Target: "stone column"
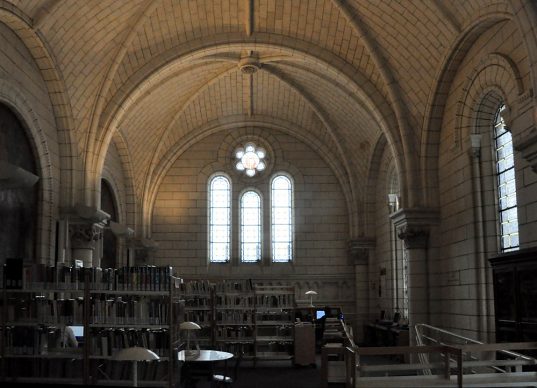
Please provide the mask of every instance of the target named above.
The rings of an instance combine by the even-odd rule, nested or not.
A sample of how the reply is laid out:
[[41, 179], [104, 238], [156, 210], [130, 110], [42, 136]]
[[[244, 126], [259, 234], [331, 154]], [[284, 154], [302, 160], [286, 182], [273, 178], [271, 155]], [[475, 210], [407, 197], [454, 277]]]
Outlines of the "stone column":
[[418, 323], [430, 323], [429, 290], [428, 248], [429, 230], [431, 225], [438, 223], [438, 212], [431, 209], [423, 208], [416, 208], [412, 209], [402, 209], [395, 213], [391, 216], [394, 222], [397, 232], [398, 237], [404, 241], [404, 253], [408, 267], [408, 291], [409, 311], [408, 316], [410, 332], [410, 344], [413, 345], [415, 340], [413, 326]]
[[355, 279], [355, 302], [356, 316], [354, 328], [354, 339], [356, 343], [362, 343], [364, 340], [363, 326], [370, 321], [369, 306], [369, 262], [374, 259], [375, 240], [368, 238], [359, 238], [349, 241], [349, 258], [354, 265]]
[[134, 260], [135, 254], [134, 252], [135, 246], [133, 238], [134, 238], [134, 230], [124, 225], [110, 220], [110, 229], [119, 240], [119, 248], [117, 253], [116, 264], [118, 268], [125, 265], [128, 266], [133, 265], [129, 262]]

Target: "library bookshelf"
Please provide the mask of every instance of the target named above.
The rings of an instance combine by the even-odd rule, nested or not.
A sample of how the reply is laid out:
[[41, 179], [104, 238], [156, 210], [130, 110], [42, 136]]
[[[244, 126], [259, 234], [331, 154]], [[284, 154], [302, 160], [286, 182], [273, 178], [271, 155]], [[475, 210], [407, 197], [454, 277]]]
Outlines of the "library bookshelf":
[[263, 360], [293, 360], [295, 294], [294, 287], [286, 286], [269, 286], [257, 284], [248, 279], [236, 280], [226, 280], [211, 281], [203, 280], [185, 280], [183, 284], [183, 293], [182, 298], [186, 301], [185, 312], [185, 319], [194, 321], [203, 327], [199, 342], [201, 347], [226, 351], [237, 355], [242, 354], [243, 359], [256, 362]]
[[293, 359], [294, 342], [294, 329], [295, 293], [293, 287], [255, 285], [255, 291], [256, 313], [256, 339], [255, 343], [256, 351], [256, 360], [278, 360]]
[[[114, 356], [124, 347], [141, 346], [152, 350], [160, 356], [160, 360], [146, 363], [138, 363], [138, 374], [140, 385], [170, 387], [174, 384], [175, 345], [178, 340], [178, 327], [184, 316], [184, 302], [178, 293], [182, 279], [172, 276], [171, 267], [132, 267], [116, 269], [89, 269], [65, 267], [56, 269], [46, 268], [31, 268], [23, 274], [24, 280], [20, 289], [2, 288], [2, 311], [0, 351], [1, 357], [1, 381], [7, 382], [91, 385], [132, 385], [132, 363], [114, 360]], [[72, 326], [83, 327], [83, 347], [70, 347], [68, 342], [67, 329]], [[5, 286], [11, 283], [4, 281]]]
[[214, 321], [214, 310], [213, 303], [214, 293], [211, 284], [206, 280], [200, 280], [198, 281], [184, 281], [181, 285], [181, 293], [182, 297], [185, 301], [184, 316], [184, 321], [189, 321], [196, 322], [201, 328], [200, 332], [195, 335], [199, 345], [204, 348], [210, 348], [214, 341]]
[[227, 351], [237, 355], [241, 353], [244, 359], [255, 359], [255, 301], [252, 284], [250, 280], [235, 281], [224, 280], [215, 284], [215, 337], [217, 349]]

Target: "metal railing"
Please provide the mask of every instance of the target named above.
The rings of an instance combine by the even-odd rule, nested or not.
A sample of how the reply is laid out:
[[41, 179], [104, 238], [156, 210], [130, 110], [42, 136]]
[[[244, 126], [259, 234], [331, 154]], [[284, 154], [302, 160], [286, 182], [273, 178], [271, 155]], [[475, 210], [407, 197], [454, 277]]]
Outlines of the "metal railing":
[[[483, 342], [454, 333], [447, 330], [426, 324], [416, 324], [414, 328], [416, 336], [416, 342], [418, 346], [435, 345], [445, 345], [449, 346], [464, 345], [483, 345]], [[496, 351], [505, 357], [510, 359], [537, 362], [534, 358], [512, 351], [503, 349]], [[464, 359], [468, 361], [478, 361], [483, 359], [483, 357], [477, 357], [477, 355], [468, 350], [463, 353]], [[503, 368], [491, 365], [486, 367], [500, 373], [504, 373], [508, 372], [507, 367]], [[421, 363], [426, 364], [430, 362], [427, 354], [419, 354], [418, 356]], [[488, 359], [495, 357], [495, 354], [489, 354], [485, 356]], [[424, 370], [422, 374], [431, 374], [431, 370]], [[521, 371], [521, 366], [517, 366], [517, 371]], [[478, 370], [472, 370], [471, 373], [478, 373]]]
[[[519, 359], [464, 360], [462, 355], [469, 352], [494, 354], [504, 351], [513, 354], [519, 354], [511, 350], [537, 350], [537, 342], [523, 342], [521, 343], [501, 343], [453, 345], [377, 347], [346, 347], [345, 352], [345, 364], [346, 388], [386, 388], [431, 387], [435, 386], [460, 388], [469, 387], [537, 387], [536, 360], [530, 357], [523, 356]], [[434, 361], [425, 364], [413, 361], [396, 363], [390, 357], [396, 355], [403, 355], [411, 361], [413, 355], [428, 353]], [[502, 367], [505, 373], [497, 373], [490, 367]], [[362, 357], [377, 357], [382, 356], [374, 362], [370, 362]], [[427, 369], [435, 373], [423, 374], [423, 369]], [[528, 366], [527, 370], [521, 369]]]

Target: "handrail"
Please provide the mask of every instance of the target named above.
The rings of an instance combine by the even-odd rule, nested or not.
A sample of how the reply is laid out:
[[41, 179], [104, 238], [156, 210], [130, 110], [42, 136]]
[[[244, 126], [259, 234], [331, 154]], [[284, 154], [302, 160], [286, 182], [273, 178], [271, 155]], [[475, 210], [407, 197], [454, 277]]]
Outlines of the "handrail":
[[[437, 353], [442, 354], [444, 358], [443, 362], [434, 365], [437, 366], [443, 365], [443, 378], [449, 381], [451, 374], [451, 369], [456, 369], [456, 383], [459, 388], [463, 387], [463, 372], [462, 368], [463, 362], [461, 349], [447, 345], [439, 346], [406, 346], [384, 347], [346, 347], [345, 350], [346, 355], [345, 359], [346, 371], [346, 387], [352, 387], [357, 378], [356, 373], [356, 367], [360, 364], [359, 359], [360, 355], [386, 355], [409, 354]], [[450, 354], [452, 355], [455, 362], [452, 366]], [[425, 367], [430, 366], [425, 364]]]
[[[345, 347], [345, 354], [346, 388], [373, 386], [377, 387], [384, 386], [397, 387], [424, 386], [430, 382], [430, 386], [435, 386], [437, 382], [443, 386], [458, 387], [464, 387], [466, 380], [468, 385], [477, 386], [532, 386], [537, 387], [537, 372], [532, 371], [512, 370], [506, 375], [486, 372], [468, 373], [475, 366], [480, 367], [503, 366], [507, 368], [518, 367], [537, 364], [536, 359], [524, 360], [520, 359], [514, 360], [463, 361], [463, 352], [468, 351], [482, 352], [497, 351], [504, 349], [537, 349], [537, 342], [517, 342], [515, 343], [493, 343], [489, 344], [447, 345], [399, 347]], [[415, 354], [428, 353], [440, 355], [441, 360], [426, 364], [418, 363], [390, 364], [363, 364], [360, 359], [361, 356], [367, 356], [405, 354]], [[424, 369], [435, 369], [434, 376], [409, 375], [401, 372], [413, 371], [417, 372]]]
[[[460, 335], [437, 327], [422, 323], [414, 324], [414, 326], [416, 333], [417, 339], [419, 338], [418, 342], [420, 345], [423, 344], [422, 337], [426, 337], [434, 342], [435, 340], [429, 336], [425, 336], [420, 332], [419, 328], [427, 328], [433, 331], [436, 331], [471, 343], [480, 345], [484, 344], [483, 342]], [[521, 358], [529, 361], [531, 360], [535, 360], [535, 358], [531, 357], [515, 352], [507, 350], [498, 350], [498, 352], [517, 358]], [[444, 343], [437, 341], [435, 342], [443, 345]], [[451, 343], [446, 345], [452, 345]]]

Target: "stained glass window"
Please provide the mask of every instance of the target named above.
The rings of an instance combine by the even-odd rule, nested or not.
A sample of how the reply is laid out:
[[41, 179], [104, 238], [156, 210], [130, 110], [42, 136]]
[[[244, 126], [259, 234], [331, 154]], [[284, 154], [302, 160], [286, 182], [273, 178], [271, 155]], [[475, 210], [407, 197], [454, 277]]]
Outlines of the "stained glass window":
[[252, 142], [247, 142], [244, 147], [238, 147], [235, 151], [236, 162], [235, 167], [239, 171], [244, 171], [247, 176], [252, 177], [258, 172], [265, 170], [266, 164], [264, 160], [266, 156], [266, 152], [264, 148], [258, 147]]

